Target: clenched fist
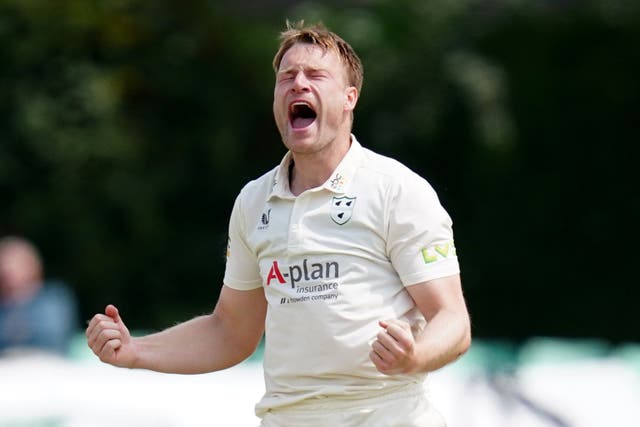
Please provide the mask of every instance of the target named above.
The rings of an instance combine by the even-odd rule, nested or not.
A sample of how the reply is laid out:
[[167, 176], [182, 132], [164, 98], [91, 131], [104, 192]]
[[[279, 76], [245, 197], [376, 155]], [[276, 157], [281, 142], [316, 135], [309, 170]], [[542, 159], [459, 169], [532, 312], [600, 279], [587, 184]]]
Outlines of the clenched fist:
[[413, 373], [418, 369], [418, 362], [416, 342], [410, 325], [406, 322], [394, 319], [378, 322], [382, 329], [377, 335], [375, 340], [371, 346], [370, 358], [378, 370], [382, 373], [389, 375]]
[[97, 314], [91, 319], [86, 330], [87, 342], [93, 353], [97, 355], [101, 361], [115, 366], [131, 368], [136, 360], [135, 352], [135, 348], [129, 331], [122, 320], [116, 307], [112, 305], [108, 305], [105, 310], [105, 314]]

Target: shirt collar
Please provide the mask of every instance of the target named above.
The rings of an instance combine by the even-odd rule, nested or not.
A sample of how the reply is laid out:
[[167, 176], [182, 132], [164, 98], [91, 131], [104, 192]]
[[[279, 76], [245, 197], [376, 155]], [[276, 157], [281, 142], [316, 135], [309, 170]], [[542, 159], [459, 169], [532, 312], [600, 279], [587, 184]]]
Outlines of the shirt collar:
[[290, 151], [288, 151], [283, 158], [276, 170], [275, 173], [271, 191], [269, 195], [268, 200], [274, 197], [285, 198], [292, 198], [294, 197], [290, 190], [289, 181], [289, 167], [293, 159]]
[[334, 171], [330, 178], [324, 183], [323, 188], [336, 193], [344, 194], [349, 187], [362, 161], [363, 151], [362, 147], [353, 134], [351, 136], [351, 144], [350, 149]]
[[[321, 187], [329, 191], [340, 194], [344, 194], [353, 180], [355, 173], [362, 162], [363, 154], [363, 148], [352, 133], [351, 138], [351, 145], [347, 153], [336, 168], [330, 177]], [[293, 198], [289, 185], [289, 167], [293, 159], [290, 151], [287, 151], [276, 171], [269, 199], [273, 197], [285, 198]]]

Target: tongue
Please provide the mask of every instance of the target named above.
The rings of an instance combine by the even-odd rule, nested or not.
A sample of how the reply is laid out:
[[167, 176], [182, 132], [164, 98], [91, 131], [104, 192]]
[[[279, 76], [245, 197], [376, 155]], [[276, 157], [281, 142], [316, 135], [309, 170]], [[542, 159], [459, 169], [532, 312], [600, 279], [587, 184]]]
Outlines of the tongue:
[[292, 127], [295, 129], [299, 129], [304, 128], [310, 125], [315, 119], [313, 118], [297, 117], [292, 120]]

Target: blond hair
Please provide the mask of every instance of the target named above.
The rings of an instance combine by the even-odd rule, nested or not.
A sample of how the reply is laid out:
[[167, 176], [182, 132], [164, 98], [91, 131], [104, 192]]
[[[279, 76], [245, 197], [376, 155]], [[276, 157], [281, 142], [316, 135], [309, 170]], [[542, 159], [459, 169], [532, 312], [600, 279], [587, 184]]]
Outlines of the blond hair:
[[336, 34], [330, 31], [321, 23], [309, 26], [305, 26], [303, 20], [293, 24], [287, 21], [287, 28], [280, 35], [281, 43], [273, 61], [274, 70], [277, 72], [283, 57], [288, 50], [294, 45], [298, 43], [308, 44], [320, 47], [324, 51], [332, 51], [337, 53], [346, 69], [347, 73], [348, 84], [355, 87], [360, 94], [363, 80], [363, 67], [360, 59], [351, 46], [344, 40]]

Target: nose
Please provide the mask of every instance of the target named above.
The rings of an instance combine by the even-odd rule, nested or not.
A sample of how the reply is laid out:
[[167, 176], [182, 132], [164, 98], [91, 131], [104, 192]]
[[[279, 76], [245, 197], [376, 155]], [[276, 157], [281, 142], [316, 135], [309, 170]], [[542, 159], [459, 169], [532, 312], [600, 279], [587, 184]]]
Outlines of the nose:
[[304, 73], [302, 72], [298, 72], [295, 76], [291, 90], [296, 93], [301, 92], [305, 92], [309, 91], [309, 82]]

